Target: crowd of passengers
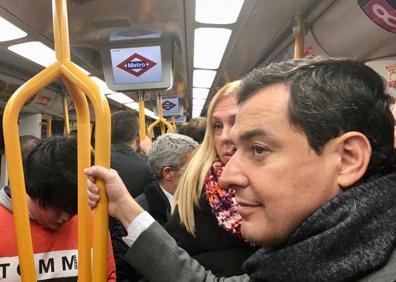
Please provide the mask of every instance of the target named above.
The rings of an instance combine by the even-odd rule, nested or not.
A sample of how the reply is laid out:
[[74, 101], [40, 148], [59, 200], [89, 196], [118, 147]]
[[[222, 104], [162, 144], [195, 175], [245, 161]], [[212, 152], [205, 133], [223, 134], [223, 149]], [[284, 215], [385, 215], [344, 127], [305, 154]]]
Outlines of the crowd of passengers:
[[[94, 209], [100, 199], [96, 179], [104, 180], [109, 200], [109, 226], [108, 281], [374, 281], [396, 281], [396, 191], [394, 119], [391, 110], [391, 100], [379, 75], [364, 64], [353, 60], [314, 58], [276, 63], [254, 70], [240, 80], [228, 83], [215, 94], [209, 105], [206, 118], [193, 119], [178, 127], [178, 132], [162, 135], [152, 142], [149, 138], [140, 139], [139, 124], [135, 111], [119, 111], [112, 114], [111, 169], [94, 166], [83, 170], [88, 177], [89, 205]], [[41, 140], [30, 136], [21, 138], [27, 198], [38, 280], [77, 279], [77, 143], [75, 137], [57, 136]], [[19, 275], [10, 186], [0, 189], [0, 230], [6, 230], [0, 244], [0, 280], [20, 281]]]

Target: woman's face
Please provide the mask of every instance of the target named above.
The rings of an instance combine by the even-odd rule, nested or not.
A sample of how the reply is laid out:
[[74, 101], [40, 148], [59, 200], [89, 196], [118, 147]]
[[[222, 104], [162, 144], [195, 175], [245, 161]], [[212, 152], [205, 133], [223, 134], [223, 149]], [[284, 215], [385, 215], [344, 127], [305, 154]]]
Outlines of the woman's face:
[[234, 147], [231, 143], [229, 138], [230, 128], [234, 125], [235, 117], [237, 110], [237, 106], [236, 102], [235, 95], [229, 95], [219, 100], [214, 108], [212, 117], [211, 121], [211, 125], [213, 130], [215, 147], [217, 153], [222, 163], [225, 164], [229, 161], [234, 151]]

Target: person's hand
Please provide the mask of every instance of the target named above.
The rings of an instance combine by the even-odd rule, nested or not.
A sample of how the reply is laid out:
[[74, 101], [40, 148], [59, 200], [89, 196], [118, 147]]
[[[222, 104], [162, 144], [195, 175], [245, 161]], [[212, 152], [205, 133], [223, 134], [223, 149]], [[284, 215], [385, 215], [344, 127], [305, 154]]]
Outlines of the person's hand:
[[147, 155], [151, 149], [152, 144], [152, 140], [147, 135], [144, 139], [140, 139], [140, 142], [139, 147], [144, 154]]
[[85, 169], [84, 172], [88, 177], [88, 197], [89, 205], [93, 208], [95, 208], [100, 200], [99, 189], [96, 183], [96, 179], [98, 178], [104, 181], [106, 190], [109, 200], [108, 206], [109, 214], [119, 220], [123, 224], [126, 229], [136, 216], [140, 214], [143, 210], [136, 202], [129, 193], [127, 189], [116, 171], [112, 169], [108, 169], [100, 166], [94, 166]]

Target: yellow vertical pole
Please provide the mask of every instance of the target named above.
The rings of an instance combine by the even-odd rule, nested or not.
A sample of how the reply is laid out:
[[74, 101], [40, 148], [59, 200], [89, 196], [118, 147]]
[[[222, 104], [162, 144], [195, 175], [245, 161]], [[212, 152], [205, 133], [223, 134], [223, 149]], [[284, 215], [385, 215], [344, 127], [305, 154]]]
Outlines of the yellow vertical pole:
[[[158, 114], [159, 120], [162, 120], [163, 118], [162, 100], [161, 96], [158, 92], [157, 97], [157, 104]], [[165, 134], [165, 127], [163, 123], [161, 121], [160, 126], [161, 135]]]
[[[82, 89], [88, 96], [93, 104], [96, 115], [96, 140], [95, 145], [96, 155], [96, 163], [103, 166], [108, 167], [110, 162], [109, 150], [110, 148], [110, 111], [105, 97], [100, 95], [99, 89], [88, 77], [76, 75], [80, 73], [76, 66], [70, 62], [70, 52], [68, 30], [66, 0], [53, 0], [54, 27], [55, 49], [58, 60], [64, 63], [68, 68], [63, 69], [63, 74], [67, 74], [71, 81], [86, 88]], [[107, 276], [108, 219], [107, 210], [107, 196], [105, 192], [103, 181], [98, 181], [98, 185], [100, 189], [101, 199], [103, 199], [95, 211], [94, 217], [93, 248], [93, 258], [92, 281], [105, 281]], [[79, 216], [78, 234], [79, 244], [79, 265], [78, 269], [80, 281], [91, 281], [90, 239], [88, 227], [89, 211], [87, 205], [87, 197], [85, 185], [79, 187], [80, 204], [78, 208]], [[72, 88], [71, 93], [78, 92]], [[78, 128], [78, 135], [81, 130]]]
[[[79, 128], [78, 133], [78, 154], [79, 158], [78, 165], [78, 202], [79, 222], [78, 228], [79, 256], [78, 263], [79, 281], [98, 281], [106, 281], [107, 271], [108, 227], [107, 202], [108, 202], [103, 181], [98, 181], [97, 184], [100, 190], [101, 200], [94, 214], [93, 255], [93, 269], [91, 277], [90, 244], [89, 212], [86, 185], [86, 177], [82, 172], [82, 168], [90, 165], [90, 133], [89, 111], [84, 93], [88, 96], [94, 108], [96, 119], [96, 131], [95, 158], [96, 164], [109, 168], [110, 160], [110, 133], [111, 129], [110, 116], [110, 110], [105, 96], [101, 94], [97, 85], [74, 64], [70, 60], [70, 55], [67, 20], [66, 0], [52, 0], [53, 13], [55, 48], [57, 61], [23, 84], [10, 98], [4, 110], [3, 123], [5, 147], [12, 198], [13, 211], [21, 276], [23, 282], [37, 281], [33, 256], [33, 249], [31, 240], [22, 161], [18, 131], [18, 115], [25, 102], [32, 96], [48, 85], [61, 75], [75, 102]], [[81, 154], [85, 156], [82, 162], [80, 158]]]
[[300, 59], [304, 57], [304, 32], [303, 27], [302, 20], [300, 15], [297, 15], [296, 18], [296, 24], [294, 28], [293, 29], [295, 41], [294, 55], [294, 59]]
[[52, 135], [52, 118], [50, 117], [49, 116], [46, 120], [47, 136], [47, 137], [51, 137]]
[[170, 131], [169, 128], [167, 132], [174, 132], [176, 131], [176, 123], [175, 118], [176, 117], [172, 116], [171, 121], [172, 122], [170, 122], [173, 127], [171, 131]]
[[139, 134], [141, 139], [143, 140], [146, 136], [146, 129], [145, 118], [144, 95], [144, 91], [139, 91], [138, 94], [139, 112]]
[[[80, 195], [85, 195], [85, 193], [81, 191], [82, 187], [78, 185], [78, 276], [81, 281], [87, 281], [91, 279], [90, 262], [90, 240], [80, 233], [84, 232], [89, 234], [89, 231], [86, 225], [89, 218], [89, 211], [80, 202], [86, 200]], [[67, 4], [66, 0], [52, 0], [53, 25], [56, 59], [60, 62], [70, 61], [69, 35], [67, 17]], [[69, 93], [76, 95], [77, 90], [73, 88], [73, 86], [65, 80], [64, 81], [69, 89]], [[79, 129], [76, 134], [81, 134]], [[79, 144], [82, 139], [78, 139]], [[77, 162], [81, 162], [80, 158]]]
[[63, 103], [64, 119], [64, 131], [66, 134], [70, 134], [70, 126], [69, 119], [68, 106], [67, 102], [66, 97], [63, 97]]
[[4, 110], [3, 119], [3, 126], [5, 147], [11, 192], [11, 197], [13, 209], [14, 222], [21, 277], [21, 281], [26, 282], [36, 281], [36, 275], [35, 266], [33, 258], [33, 251], [28, 213], [23, 167], [19, 137], [18, 118], [20, 112], [26, 101], [45, 86], [55, 79], [60, 72], [56, 63], [45, 69], [18, 88], [8, 101]]
[[77, 173], [78, 187], [78, 264], [78, 276], [80, 281], [91, 281], [92, 277], [91, 270], [91, 241], [92, 237], [91, 226], [92, 219], [89, 207], [86, 203], [87, 197], [87, 190], [80, 187], [86, 187], [87, 179], [83, 171], [83, 169], [91, 165], [90, 142], [91, 132], [89, 112], [88, 104], [85, 97], [84, 93], [80, 90], [66, 78], [62, 78], [68, 92], [72, 98], [75, 106], [78, 125], [77, 137], [78, 143], [77, 151], [78, 157], [78, 169]]

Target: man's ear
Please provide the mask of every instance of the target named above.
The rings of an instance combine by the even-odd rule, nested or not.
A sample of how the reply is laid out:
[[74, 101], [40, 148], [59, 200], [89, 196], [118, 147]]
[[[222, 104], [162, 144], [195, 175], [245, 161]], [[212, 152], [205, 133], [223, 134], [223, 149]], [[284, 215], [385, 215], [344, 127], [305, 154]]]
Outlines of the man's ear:
[[340, 155], [340, 163], [337, 180], [339, 186], [344, 189], [349, 187], [361, 179], [366, 172], [370, 160], [372, 149], [369, 141], [366, 136], [359, 132], [352, 131], [344, 134], [337, 138], [338, 151]]
[[173, 176], [173, 169], [170, 167], [164, 167], [162, 170], [162, 175], [165, 180], [170, 181], [172, 180]]

